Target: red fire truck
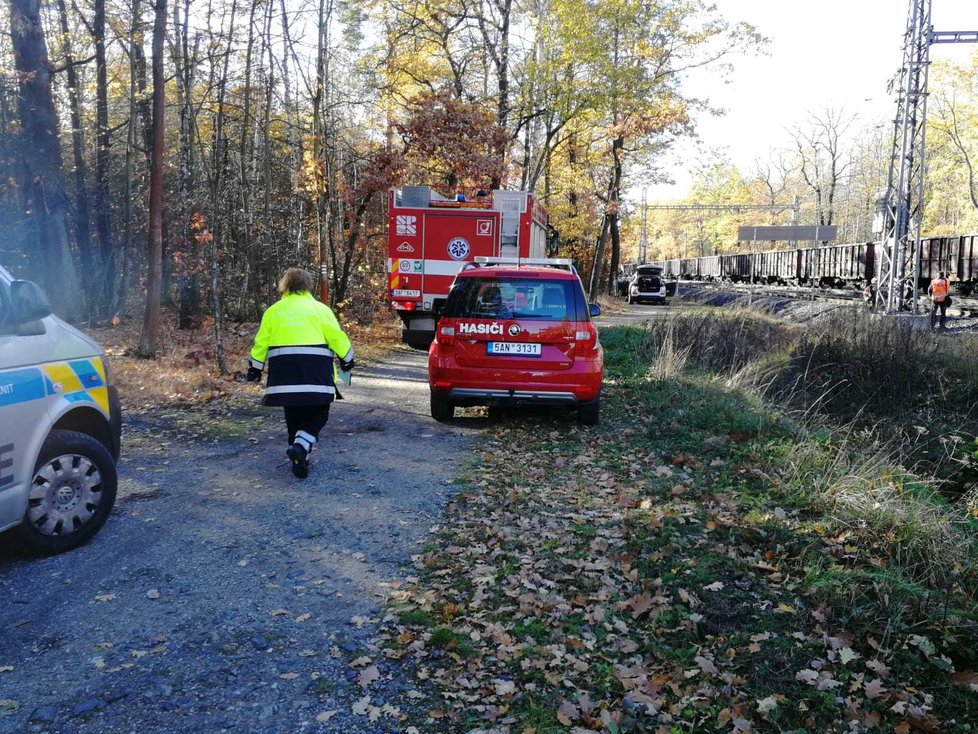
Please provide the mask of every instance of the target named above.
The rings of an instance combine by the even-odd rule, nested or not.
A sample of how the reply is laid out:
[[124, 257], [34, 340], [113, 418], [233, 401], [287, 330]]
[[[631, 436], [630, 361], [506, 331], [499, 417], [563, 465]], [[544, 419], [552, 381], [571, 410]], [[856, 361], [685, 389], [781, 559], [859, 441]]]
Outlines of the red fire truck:
[[428, 186], [409, 186], [390, 191], [389, 212], [389, 296], [404, 325], [402, 336], [404, 342], [415, 348], [427, 349], [434, 337], [436, 324], [455, 276], [464, 264], [480, 257], [542, 258], [548, 255], [548, 221], [546, 212], [530, 192], [495, 190], [468, 200], [461, 196], [450, 198], [440, 195]]

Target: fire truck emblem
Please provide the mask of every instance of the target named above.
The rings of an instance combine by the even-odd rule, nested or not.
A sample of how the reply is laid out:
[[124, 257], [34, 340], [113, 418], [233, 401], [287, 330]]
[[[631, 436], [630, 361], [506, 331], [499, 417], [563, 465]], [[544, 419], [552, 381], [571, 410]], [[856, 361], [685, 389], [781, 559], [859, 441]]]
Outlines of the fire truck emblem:
[[482, 236], [492, 236], [492, 220], [481, 220], [481, 219], [477, 221], [477, 235]]
[[470, 245], [467, 240], [461, 237], [453, 237], [447, 244], [447, 251], [450, 257], [454, 260], [459, 261], [467, 259], [471, 250]]
[[402, 253], [415, 253], [415, 248], [410, 243], [406, 242], [402, 242], [396, 249], [397, 252]]
[[416, 235], [416, 222], [417, 218], [414, 216], [398, 215], [396, 218], [396, 233], [399, 235]]
[[511, 324], [508, 329], [508, 334], [513, 337], [518, 336], [521, 332], [521, 327], [517, 324]]

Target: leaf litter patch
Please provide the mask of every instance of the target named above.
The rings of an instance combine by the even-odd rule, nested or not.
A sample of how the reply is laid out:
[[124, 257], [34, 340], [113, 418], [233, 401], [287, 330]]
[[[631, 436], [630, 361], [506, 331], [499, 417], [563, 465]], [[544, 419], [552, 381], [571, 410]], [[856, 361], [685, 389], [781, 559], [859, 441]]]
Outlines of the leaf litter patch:
[[[782, 485], [773, 456], [791, 437], [780, 418], [747, 397], [701, 386], [617, 379], [607, 390], [607, 415], [601, 428], [589, 430], [542, 418], [522, 425], [510, 420], [495, 426], [426, 547], [413, 559], [418, 575], [393, 592], [377, 643], [387, 658], [408, 662], [419, 684], [402, 723], [405, 732], [555, 732], [794, 731], [849, 730], [940, 731], [968, 720], [938, 717], [938, 709], [960, 714], [963, 698], [955, 697], [950, 706], [934, 697], [937, 650], [870, 633], [812, 589], [811, 565], [871, 565], [865, 558], [834, 553], [842, 541], [811, 519], [815, 511]], [[967, 673], [936, 682], [970, 697]], [[633, 409], [638, 398], [656, 411]]]

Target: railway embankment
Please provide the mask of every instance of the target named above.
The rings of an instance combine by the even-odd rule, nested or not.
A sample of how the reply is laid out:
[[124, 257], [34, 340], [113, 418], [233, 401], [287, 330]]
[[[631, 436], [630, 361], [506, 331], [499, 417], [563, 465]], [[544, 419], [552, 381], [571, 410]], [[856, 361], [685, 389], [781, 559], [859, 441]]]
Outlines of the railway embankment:
[[[743, 309], [773, 316], [794, 323], [807, 323], [848, 311], [863, 313], [870, 311], [859, 294], [854, 291], [815, 290], [799, 288], [774, 288], [763, 286], [697, 283], [680, 285], [677, 298], [683, 302], [711, 307]], [[944, 336], [955, 336], [970, 332], [978, 332], [978, 299], [955, 297], [955, 303], [947, 311], [947, 329]], [[925, 298], [919, 314], [902, 314], [895, 319], [916, 329], [930, 329], [929, 307]]]
[[416, 559], [417, 577], [398, 590], [381, 642], [388, 657], [410, 661], [432, 703], [411, 731], [651, 732], [656, 731], [970, 731], [978, 711], [978, 520], [974, 484], [964, 481], [951, 492], [939, 469], [971, 461], [974, 424], [964, 418], [978, 406], [978, 372], [963, 351], [934, 352], [932, 335], [847, 315], [799, 326], [758, 314], [717, 309], [602, 331], [607, 361], [606, 406], [602, 426], [585, 429], [549, 416], [520, 415], [500, 421], [471, 465], [439, 528]]

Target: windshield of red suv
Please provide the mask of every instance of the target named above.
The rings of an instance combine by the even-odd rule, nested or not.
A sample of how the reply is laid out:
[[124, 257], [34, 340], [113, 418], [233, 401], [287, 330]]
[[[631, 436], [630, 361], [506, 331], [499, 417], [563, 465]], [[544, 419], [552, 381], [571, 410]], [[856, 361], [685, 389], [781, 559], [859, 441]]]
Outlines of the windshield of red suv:
[[589, 313], [585, 305], [583, 291], [579, 281], [568, 279], [552, 280], [533, 278], [466, 277], [457, 279], [451, 290], [442, 317], [523, 319], [558, 321], [589, 321]]

